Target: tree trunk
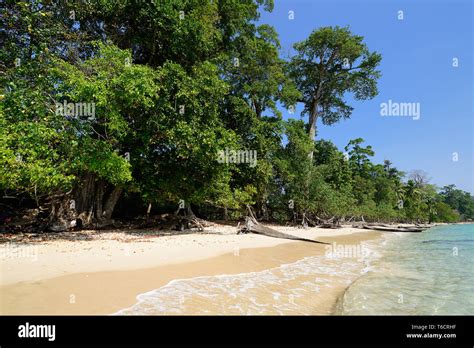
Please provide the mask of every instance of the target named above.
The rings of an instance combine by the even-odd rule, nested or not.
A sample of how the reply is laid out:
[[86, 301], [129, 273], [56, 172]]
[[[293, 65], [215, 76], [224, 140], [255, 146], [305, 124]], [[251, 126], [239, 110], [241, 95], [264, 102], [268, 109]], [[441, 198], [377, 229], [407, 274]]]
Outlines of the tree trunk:
[[95, 176], [92, 174], [86, 174], [82, 179], [80, 185], [75, 189], [75, 193], [73, 194], [75, 203], [75, 208], [78, 214], [85, 212], [89, 212], [91, 208], [95, 205], [96, 187], [95, 180]]
[[118, 201], [123, 190], [121, 187], [115, 187], [111, 193], [110, 194], [105, 204], [105, 208], [103, 213], [103, 217], [105, 221], [110, 221], [116, 204]]
[[102, 203], [104, 195], [104, 183], [101, 179], [97, 184], [96, 199], [96, 216], [98, 221], [102, 220], [104, 211], [103, 210], [103, 205]]
[[268, 207], [266, 203], [266, 201], [265, 200], [262, 204], [262, 216], [264, 221], [269, 221], [270, 217], [269, 219], [269, 214]]
[[[309, 118], [309, 136], [312, 142], [313, 141], [314, 141], [316, 134], [316, 124], [318, 115], [317, 114], [317, 109], [318, 105], [317, 101], [315, 101]], [[314, 153], [313, 149], [309, 155], [310, 159], [313, 160]]]
[[82, 177], [80, 182], [75, 188], [72, 195], [65, 194], [58, 200], [52, 202], [48, 228], [54, 231], [64, 231], [73, 228], [79, 229], [83, 227], [98, 227], [93, 223], [99, 223], [100, 227], [106, 225], [110, 222], [115, 206], [119, 199], [123, 190], [121, 187], [113, 187], [104, 204], [104, 199], [108, 184], [104, 180], [97, 178], [97, 176], [91, 173], [87, 173]]

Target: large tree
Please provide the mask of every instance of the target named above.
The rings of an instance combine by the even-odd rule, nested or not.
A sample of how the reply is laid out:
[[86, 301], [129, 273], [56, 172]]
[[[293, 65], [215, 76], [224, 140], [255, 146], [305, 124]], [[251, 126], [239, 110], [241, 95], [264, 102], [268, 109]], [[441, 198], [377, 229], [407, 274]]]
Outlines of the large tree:
[[322, 119], [323, 124], [330, 125], [335, 123], [342, 119], [349, 118], [353, 109], [344, 99], [344, 95], [348, 92], [352, 93], [357, 100], [371, 99], [377, 95], [377, 79], [381, 76], [377, 68], [381, 60], [381, 55], [368, 49], [361, 36], [353, 35], [348, 28], [337, 27], [324, 27], [312, 32], [307, 39], [294, 45], [297, 54], [291, 59], [290, 66], [291, 75], [296, 83], [298, 88], [302, 95], [301, 101], [304, 105], [303, 114], [309, 114], [309, 135], [312, 140], [316, 135], [316, 126], [318, 118]]

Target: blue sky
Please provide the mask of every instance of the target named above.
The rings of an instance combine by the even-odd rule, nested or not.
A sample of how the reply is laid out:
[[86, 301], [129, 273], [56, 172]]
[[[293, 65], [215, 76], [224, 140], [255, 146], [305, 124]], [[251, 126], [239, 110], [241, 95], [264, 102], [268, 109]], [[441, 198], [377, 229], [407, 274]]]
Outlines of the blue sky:
[[[416, 0], [402, 1], [378, 0], [275, 0], [275, 7], [272, 13], [263, 13], [259, 22], [273, 25], [279, 34], [282, 47], [282, 56], [291, 55], [293, 43], [306, 39], [313, 29], [325, 26], [349, 26], [353, 33], [364, 37], [369, 49], [381, 53], [383, 58], [380, 68], [382, 75], [379, 81], [379, 94], [375, 99], [364, 101], [354, 101], [348, 96], [351, 104], [355, 109], [350, 119], [331, 126], [324, 126], [319, 121], [317, 137], [331, 140], [342, 150], [350, 139], [361, 137], [375, 149], [374, 161], [380, 163], [389, 158], [399, 170], [408, 171], [421, 169], [428, 173], [432, 183], [442, 186], [451, 183], [464, 190], [474, 193], [473, 104], [473, 69], [472, 65], [473, 37], [472, 25], [473, 7], [471, 0], [439, 0], [430, 1]], [[380, 117], [380, 104], [390, 99], [395, 102], [420, 102], [421, 116], [418, 121], [408, 117]], [[284, 118], [292, 117], [298, 118], [303, 106], [298, 105], [295, 114], [290, 115], [287, 110], [283, 111]], [[403, 10], [404, 20], [398, 20], [398, 10]], [[458, 58], [458, 68], [453, 67], [453, 58]], [[294, 11], [294, 20], [289, 20], [289, 11]], [[458, 160], [454, 161], [453, 153], [457, 153]]]

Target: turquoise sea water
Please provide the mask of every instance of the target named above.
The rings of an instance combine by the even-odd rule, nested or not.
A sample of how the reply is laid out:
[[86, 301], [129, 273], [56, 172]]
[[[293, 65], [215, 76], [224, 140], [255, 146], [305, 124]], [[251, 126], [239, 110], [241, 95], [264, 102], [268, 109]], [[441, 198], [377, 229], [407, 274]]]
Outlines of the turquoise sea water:
[[337, 314], [350, 315], [369, 315], [373, 314], [388, 315], [474, 315], [474, 223], [463, 225], [450, 225], [434, 227], [422, 233], [390, 233], [385, 236], [386, 240], [380, 251], [380, 257], [372, 261], [370, 271], [357, 279], [347, 290], [344, 296], [339, 302]]

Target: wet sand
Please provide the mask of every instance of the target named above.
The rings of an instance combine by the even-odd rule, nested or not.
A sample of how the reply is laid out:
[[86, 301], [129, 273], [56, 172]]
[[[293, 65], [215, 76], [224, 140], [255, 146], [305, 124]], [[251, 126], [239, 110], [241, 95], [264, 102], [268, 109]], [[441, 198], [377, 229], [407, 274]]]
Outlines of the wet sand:
[[[32, 273], [18, 281], [12, 281], [15, 277], [11, 276], [3, 277], [7, 280], [0, 289], [0, 314], [66, 315], [89, 314], [95, 315], [111, 314], [135, 304], [137, 295], [162, 287], [172, 280], [224, 274], [236, 274], [261, 271], [297, 261], [309, 256], [324, 256], [329, 248], [325, 245], [281, 240], [259, 236], [248, 236], [265, 238], [254, 244], [261, 246], [270, 243], [271, 247], [242, 248], [222, 249], [225, 253], [217, 256], [206, 257], [201, 254], [197, 260], [179, 262], [179, 258], [162, 262], [158, 267], [146, 267], [147, 263], [139, 269], [140, 263], [118, 270], [96, 271], [98, 267], [89, 267], [90, 272], [77, 272], [78, 268], [73, 268], [64, 276], [55, 276], [58, 272], [48, 274]], [[310, 299], [311, 314], [332, 314], [338, 298], [353, 280], [331, 274], [322, 274], [328, 285], [315, 296]], [[379, 232], [350, 230], [324, 231], [315, 231], [298, 232], [310, 236], [315, 233], [319, 234], [318, 240], [341, 245], [356, 245], [369, 240], [376, 240], [381, 237]], [[219, 298], [220, 306], [208, 305], [207, 314], [236, 314], [231, 311], [222, 312], [226, 302], [232, 305], [232, 298]], [[203, 314], [202, 302], [187, 303], [185, 314]], [[120, 256], [113, 255], [123, 263], [132, 259], [121, 252]], [[193, 235], [195, 241], [190, 245], [199, 248], [199, 236]], [[15, 265], [11, 261], [8, 265], [10, 274], [15, 271]], [[59, 256], [55, 261], [57, 268], [61, 269], [61, 260]], [[42, 276], [42, 279], [31, 279], [32, 274]], [[50, 271], [55, 268], [48, 264], [48, 268], [42, 268]], [[176, 236], [174, 243], [179, 239], [185, 236]], [[90, 241], [89, 248], [94, 248], [94, 244]], [[131, 242], [132, 250], [137, 242]], [[181, 247], [183, 254], [188, 249]], [[360, 270], [365, 266], [360, 261]], [[231, 238], [242, 238], [232, 234]], [[337, 262], [347, 262], [344, 258]], [[181, 257], [182, 261], [190, 258]], [[321, 262], [326, 262], [324, 257]]]

